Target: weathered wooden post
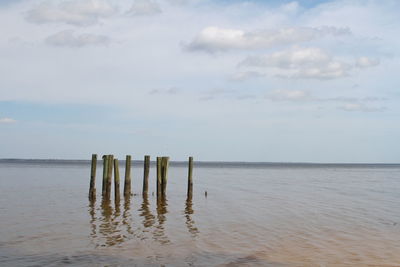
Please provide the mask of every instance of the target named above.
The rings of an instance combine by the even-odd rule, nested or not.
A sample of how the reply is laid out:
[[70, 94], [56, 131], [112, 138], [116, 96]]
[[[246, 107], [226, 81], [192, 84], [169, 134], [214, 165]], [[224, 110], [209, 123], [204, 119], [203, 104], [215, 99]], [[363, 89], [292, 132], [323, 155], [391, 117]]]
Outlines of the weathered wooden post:
[[167, 176], [169, 164], [169, 157], [162, 157], [161, 162], [161, 167], [162, 185], [162, 195], [166, 195], [167, 180]]
[[156, 187], [157, 197], [159, 197], [161, 193], [161, 187], [162, 183], [161, 174], [161, 157], [157, 157], [156, 166], [157, 172]]
[[96, 196], [95, 180], [96, 176], [97, 157], [97, 154], [92, 154], [91, 167], [90, 187], [89, 190], [89, 200], [95, 200]]
[[105, 197], [106, 193], [107, 182], [108, 170], [108, 155], [103, 155], [103, 173], [102, 190], [102, 196]]
[[193, 157], [189, 157], [188, 168], [188, 183], [187, 196], [191, 198], [193, 190], [193, 182], [192, 178], [193, 166]]
[[120, 200], [120, 181], [119, 168], [118, 159], [114, 159], [114, 183], [115, 203], [119, 202]]
[[147, 194], [148, 192], [148, 181], [150, 165], [150, 156], [148, 155], [147, 154], [144, 158], [144, 168], [143, 185], [143, 195]]
[[130, 197], [131, 193], [131, 156], [129, 155], [127, 155], [126, 158], [125, 174], [124, 191], [124, 197], [126, 198]]
[[112, 179], [113, 166], [114, 156], [112, 155], [108, 155], [108, 167], [107, 180], [106, 193], [106, 197], [109, 201], [111, 195], [111, 191]]

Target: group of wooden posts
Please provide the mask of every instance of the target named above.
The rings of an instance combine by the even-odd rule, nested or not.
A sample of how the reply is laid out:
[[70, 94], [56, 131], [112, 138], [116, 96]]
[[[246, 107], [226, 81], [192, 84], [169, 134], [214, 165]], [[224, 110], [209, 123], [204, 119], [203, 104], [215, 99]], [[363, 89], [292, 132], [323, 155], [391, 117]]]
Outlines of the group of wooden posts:
[[[102, 192], [103, 199], [109, 200], [111, 195], [112, 179], [113, 168], [114, 170], [114, 183], [115, 201], [120, 201], [120, 185], [119, 162], [113, 155], [103, 155], [103, 169]], [[169, 164], [169, 157], [157, 157], [156, 165], [157, 173], [156, 186], [157, 194], [157, 198], [166, 196], [167, 180], [167, 176]], [[127, 154], [126, 159], [124, 189], [124, 197], [126, 198], [130, 197], [132, 193], [131, 186], [131, 156]], [[96, 176], [97, 154], [93, 154], [91, 162], [91, 172], [89, 194], [89, 200], [95, 200], [96, 196], [95, 180]], [[150, 167], [150, 156], [145, 155], [144, 160], [143, 191], [142, 189], [143, 196], [148, 194], [148, 183]], [[192, 173], [193, 171], [193, 157], [189, 157], [188, 170], [188, 181], [187, 196], [192, 197], [193, 187]]]

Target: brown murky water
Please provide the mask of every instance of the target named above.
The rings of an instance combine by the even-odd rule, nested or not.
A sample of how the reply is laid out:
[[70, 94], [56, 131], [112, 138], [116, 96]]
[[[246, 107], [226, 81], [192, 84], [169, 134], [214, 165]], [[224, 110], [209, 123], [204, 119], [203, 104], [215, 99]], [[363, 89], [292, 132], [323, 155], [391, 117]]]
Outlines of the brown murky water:
[[360, 166], [332, 165], [309, 166], [285, 165], [214, 165], [196, 166], [194, 170], [194, 195], [192, 200], [187, 200], [185, 195], [187, 167], [171, 166], [169, 174], [168, 193], [166, 200], [160, 201], [151, 193], [155, 190], [155, 170], [151, 168], [150, 194], [146, 199], [140, 195], [142, 167], [133, 166], [133, 191], [137, 194], [117, 204], [113, 202], [103, 202], [99, 194], [101, 190], [101, 165], [96, 182], [98, 192], [97, 201], [91, 203], [87, 200], [90, 166], [84, 164], [0, 163], [0, 266], [56, 266], [69, 264], [75, 266], [303, 266], [400, 266], [400, 166], [382, 166], [372, 165]]

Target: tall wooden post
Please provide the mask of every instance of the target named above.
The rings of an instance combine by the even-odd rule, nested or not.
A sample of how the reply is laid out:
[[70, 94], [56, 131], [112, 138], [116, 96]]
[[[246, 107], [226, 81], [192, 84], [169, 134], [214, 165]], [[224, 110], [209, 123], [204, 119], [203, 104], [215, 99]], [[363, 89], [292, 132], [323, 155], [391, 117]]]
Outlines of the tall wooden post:
[[187, 194], [188, 198], [192, 196], [193, 188], [192, 171], [193, 173], [193, 157], [189, 157], [188, 168], [188, 185]]
[[169, 164], [169, 157], [162, 157], [161, 162], [161, 166], [162, 173], [161, 171], [162, 181], [162, 195], [166, 195], [167, 180], [167, 176]]
[[162, 178], [161, 173], [161, 159], [162, 159], [161, 157], [157, 157], [156, 166], [157, 173], [156, 186], [157, 192], [157, 196], [158, 198], [161, 194], [161, 189], [162, 181], [161, 176]]
[[107, 181], [106, 192], [106, 196], [107, 200], [109, 200], [111, 195], [112, 176], [113, 169], [113, 165], [114, 157], [113, 155], [109, 155], [108, 158], [108, 166]]
[[148, 155], [147, 154], [144, 158], [144, 168], [143, 185], [143, 195], [147, 194], [148, 192], [148, 180], [149, 176], [150, 162], [150, 156]]
[[129, 155], [127, 155], [126, 158], [125, 174], [124, 191], [124, 197], [126, 198], [130, 197], [131, 193], [131, 156]]
[[115, 199], [115, 203], [119, 202], [120, 200], [120, 181], [119, 168], [118, 159], [114, 159], [114, 187]]
[[102, 196], [105, 197], [106, 193], [107, 182], [108, 172], [108, 155], [103, 155], [103, 172], [102, 189]]
[[95, 180], [96, 176], [97, 157], [97, 154], [92, 154], [91, 167], [90, 187], [89, 190], [89, 200], [95, 200], [96, 196]]

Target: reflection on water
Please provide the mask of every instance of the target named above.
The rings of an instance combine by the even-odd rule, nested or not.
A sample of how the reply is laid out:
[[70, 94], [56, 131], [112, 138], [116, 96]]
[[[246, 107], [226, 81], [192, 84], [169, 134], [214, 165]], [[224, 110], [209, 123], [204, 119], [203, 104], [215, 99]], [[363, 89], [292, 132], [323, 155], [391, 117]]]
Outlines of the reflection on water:
[[120, 212], [119, 205], [116, 205], [114, 211], [110, 201], [103, 199], [101, 203], [101, 216], [99, 219], [100, 223], [99, 230], [99, 235], [105, 238], [105, 243], [101, 246], [113, 246], [119, 244], [123, 242], [123, 238], [120, 233], [118, 229], [119, 223], [118, 216], [119, 218]]
[[140, 214], [143, 218], [142, 223], [145, 228], [149, 228], [153, 226], [155, 221], [155, 217], [151, 212], [149, 206], [149, 202], [147, 194], [146, 193], [143, 197], [141, 207], [139, 210]]
[[130, 210], [131, 202], [130, 204], [131, 199], [129, 195], [128, 197], [125, 197], [124, 202], [124, 211], [122, 217], [122, 224], [125, 225], [126, 225], [126, 230], [128, 234], [128, 235], [133, 236], [134, 234], [133, 228], [132, 225], [132, 216]]
[[110, 200], [103, 199], [100, 205], [99, 216], [96, 216], [96, 201], [89, 201], [89, 210], [91, 230], [90, 235], [96, 247], [108, 247], [118, 245], [124, 242], [126, 238], [126, 236], [122, 234], [121, 227], [122, 226], [126, 227], [126, 231], [134, 235], [130, 225], [129, 201], [125, 202], [124, 207], [124, 211], [121, 217], [120, 202], [114, 203], [114, 209]]
[[165, 195], [163, 195], [157, 198], [157, 219], [158, 223], [155, 229], [153, 239], [163, 244], [169, 243], [170, 241], [168, 237], [165, 233], [165, 230], [164, 225], [166, 221], [166, 215], [168, 211], [167, 209], [168, 203], [167, 199]]
[[89, 209], [90, 221], [91, 229], [90, 234], [92, 237], [96, 237], [96, 230], [97, 228], [95, 223], [96, 221], [95, 203], [95, 199], [91, 199], [89, 202]]
[[[136, 221], [141, 223], [135, 226], [132, 216], [131, 205], [131, 197], [125, 198], [122, 206], [123, 210], [121, 214], [121, 205], [119, 201], [113, 204], [110, 200], [104, 199], [101, 201], [100, 206], [96, 208], [96, 200], [89, 201], [88, 210], [90, 221], [90, 228], [91, 226], [90, 236], [96, 247], [110, 247], [120, 245], [126, 241], [133, 239], [145, 240], [151, 238], [161, 244], [171, 243], [165, 231], [165, 224], [167, 220], [168, 206], [168, 202], [166, 196], [157, 198], [156, 205], [156, 216], [152, 213], [148, 196], [142, 196], [142, 201], [138, 210], [141, 219]], [[197, 234], [199, 230], [194, 226], [194, 222], [191, 217], [194, 212], [193, 208], [192, 199], [187, 198], [186, 204], [184, 212], [186, 220], [186, 226], [194, 238]]]
[[184, 212], [186, 220], [186, 225], [188, 229], [189, 233], [191, 233], [192, 237], [196, 237], [199, 232], [196, 226], [195, 227], [195, 223], [191, 216], [194, 212], [193, 208], [192, 195], [189, 195], [186, 200], [185, 210]]

